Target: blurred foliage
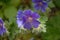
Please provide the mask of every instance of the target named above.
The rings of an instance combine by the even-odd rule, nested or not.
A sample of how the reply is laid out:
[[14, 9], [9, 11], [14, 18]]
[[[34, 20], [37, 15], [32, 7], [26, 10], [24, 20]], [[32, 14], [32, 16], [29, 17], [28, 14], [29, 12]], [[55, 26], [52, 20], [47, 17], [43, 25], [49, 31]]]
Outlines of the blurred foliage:
[[11, 5], [15, 7], [19, 6], [21, 1], [22, 0], [11, 0], [10, 5]]
[[11, 1], [9, 0], [0, 0], [0, 2], [2, 2], [7, 4]]
[[[43, 23], [46, 24], [47, 32], [46, 33], [42, 33], [37, 35], [34, 34], [30, 34], [29, 33], [24, 35], [23, 34], [21, 34], [18, 32], [19, 28], [17, 28], [17, 24], [16, 24], [16, 14], [17, 14], [17, 11], [19, 11], [17, 9], [19, 9], [19, 8], [23, 10], [23, 9], [28, 9], [29, 8], [33, 9], [34, 11], [36, 10], [33, 9], [33, 6], [31, 6], [32, 5], [32, 2], [30, 1], [29, 2], [28, 1], [26, 2], [24, 1], [22, 2], [22, 0], [0, 0], [0, 16], [4, 21], [5, 22], [5, 25], [8, 31], [9, 31], [8, 38], [7, 37], [5, 38], [5, 36], [4, 37], [0, 37], [1, 40], [4, 38], [4, 40], [8, 40], [9, 39], [9, 40], [20, 40], [21, 39], [21, 40], [29, 40], [29, 38], [34, 37], [36, 40], [40, 40], [41, 38], [40, 37], [42, 37], [43, 40], [60, 40], [60, 11], [59, 11], [60, 9], [58, 10], [58, 9], [56, 9], [57, 11], [55, 12], [56, 15], [51, 17], [49, 17], [50, 13], [51, 12], [51, 15], [53, 14], [53, 11], [51, 11], [52, 9], [51, 8], [54, 8], [57, 7], [57, 8], [60, 8], [60, 0], [53, 0], [48, 3], [48, 6], [50, 6], [47, 9], [45, 13], [40, 14], [41, 15], [41, 18], [40, 18], [41, 23]], [[38, 13], [41, 13], [39, 10]], [[49, 17], [49, 20], [48, 20], [48, 17]], [[29, 6], [27, 7], [27, 6]], [[31, 5], [30, 4], [31, 4]], [[41, 36], [42, 35], [42, 36]], [[7, 38], [7, 39], [6, 38]]]
[[60, 40], [60, 11], [58, 11], [57, 13], [56, 11], [56, 16], [51, 17], [48, 21], [47, 24], [47, 31], [44, 35], [43, 33], [43, 39], [46, 40]]
[[8, 18], [12, 17], [16, 17], [17, 11], [17, 9], [15, 7], [11, 6], [10, 8], [10, 6], [4, 9], [4, 15]]
[[55, 6], [51, 0], [48, 4], [48, 5], [50, 8], [55, 7]]
[[57, 6], [55, 7], [60, 8], [60, 0], [53, 0], [53, 3]]
[[0, 12], [0, 17], [3, 18], [3, 15], [1, 11]]

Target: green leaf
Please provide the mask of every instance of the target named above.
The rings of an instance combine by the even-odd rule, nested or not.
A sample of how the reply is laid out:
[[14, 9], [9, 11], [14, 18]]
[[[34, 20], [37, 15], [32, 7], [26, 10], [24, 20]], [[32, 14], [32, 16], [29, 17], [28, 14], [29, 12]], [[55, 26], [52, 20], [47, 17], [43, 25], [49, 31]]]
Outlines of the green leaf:
[[41, 16], [40, 21], [42, 23], [46, 23], [46, 22], [48, 19], [49, 18], [45, 16]]
[[7, 7], [4, 11], [5, 16], [8, 18], [12, 17], [16, 17], [17, 11], [17, 9], [15, 7], [11, 6], [12, 7]]
[[52, 11], [51, 10], [49, 7], [45, 10], [48, 12]]
[[3, 14], [0, 10], [0, 18], [3, 18]]
[[14, 17], [10, 17], [9, 19], [9, 23], [12, 24], [12, 22], [16, 23], [16, 18]]
[[54, 4], [59, 8], [60, 8], [60, 0], [53, 0]]
[[10, 4], [14, 6], [15, 7], [19, 6], [21, 0], [11, 0]]
[[60, 11], [58, 11], [57, 13], [56, 11], [56, 16], [51, 17], [48, 21], [46, 27], [47, 25], [47, 30], [46, 34], [43, 34], [45, 35], [41, 34], [43, 35], [44, 39], [45, 40], [60, 40]]
[[11, 0], [0, 0], [2, 2], [8, 4], [10, 1]]
[[[18, 28], [16, 24], [17, 23], [12, 22], [12, 24], [10, 24], [9, 32], [10, 32], [9, 36], [9, 40], [13, 40], [15, 38], [16, 32], [17, 30], [18, 32]], [[18, 34], [18, 33], [17, 32], [17, 34]]]
[[49, 7], [51, 8], [55, 7], [55, 6], [51, 0], [48, 4]]

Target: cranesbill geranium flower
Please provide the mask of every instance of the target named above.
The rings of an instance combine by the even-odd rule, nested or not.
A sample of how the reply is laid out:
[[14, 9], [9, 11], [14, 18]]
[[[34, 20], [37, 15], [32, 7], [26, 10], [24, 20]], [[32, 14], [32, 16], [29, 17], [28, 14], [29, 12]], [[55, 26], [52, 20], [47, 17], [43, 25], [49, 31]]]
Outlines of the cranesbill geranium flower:
[[37, 10], [42, 10], [40, 11], [45, 12], [47, 7], [48, 7], [48, 5], [46, 1], [40, 0], [32, 0], [32, 1], [34, 4], [34, 8]]
[[23, 24], [23, 28], [30, 30], [32, 28], [37, 28], [40, 23], [37, 19], [40, 18], [40, 15], [37, 13], [30, 10], [23, 10], [25, 11], [19, 10], [17, 16], [17, 21], [18, 27], [20, 27], [21, 28]]
[[4, 27], [4, 23], [2, 19], [0, 17], [0, 35], [2, 35], [6, 32], [6, 28]]

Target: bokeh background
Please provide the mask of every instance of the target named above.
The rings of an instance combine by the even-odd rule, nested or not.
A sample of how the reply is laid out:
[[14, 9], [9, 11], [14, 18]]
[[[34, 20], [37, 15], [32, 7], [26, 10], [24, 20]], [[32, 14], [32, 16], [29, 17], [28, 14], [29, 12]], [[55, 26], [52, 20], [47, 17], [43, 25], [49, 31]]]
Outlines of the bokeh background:
[[[4, 20], [5, 23], [5, 26], [6, 26], [7, 30], [9, 30], [9, 32], [10, 34], [7, 33], [7, 34], [4, 35], [4, 36], [0, 36], [0, 40], [60, 40], [60, 0], [49, 0], [49, 2], [48, 2], [48, 9], [47, 9], [48, 11], [46, 12], [47, 13], [48, 21], [46, 21], [45, 25], [46, 25], [46, 32], [43, 33], [42, 31], [41, 33], [37, 34], [36, 36], [35, 34], [27, 33], [24, 36], [23, 33], [22, 34], [21, 33], [18, 33], [18, 30], [20, 30], [17, 28], [17, 25], [16, 25], [16, 15], [17, 15], [17, 12], [20, 8], [21, 10], [25, 10], [25, 9], [32, 9], [32, 10], [34, 9], [32, 5], [33, 4], [31, 0], [0, 0], [0, 18], [2, 18]], [[45, 19], [44, 20], [45, 20]], [[18, 33], [18, 34], [17, 33]]]

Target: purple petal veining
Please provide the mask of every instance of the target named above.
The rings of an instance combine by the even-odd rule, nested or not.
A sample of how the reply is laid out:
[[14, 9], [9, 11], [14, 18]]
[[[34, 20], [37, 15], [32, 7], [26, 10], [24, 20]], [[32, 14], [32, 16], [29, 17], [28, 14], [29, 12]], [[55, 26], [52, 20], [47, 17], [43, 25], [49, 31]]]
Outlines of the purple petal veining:
[[[22, 24], [24, 28], [29, 30], [34, 27], [34, 28], [37, 28], [40, 23], [37, 19], [40, 18], [40, 15], [38, 13], [34, 12], [32, 10], [24, 10], [24, 11], [22, 11], [22, 12], [20, 11], [20, 13], [19, 13], [19, 10], [17, 14], [18, 16], [17, 16], [17, 24], [18, 24], [18, 26], [20, 26], [21, 27]], [[20, 18], [22, 18], [20, 19]], [[20, 15], [19, 14], [20, 14]], [[23, 15], [22, 15], [23, 14]]]

